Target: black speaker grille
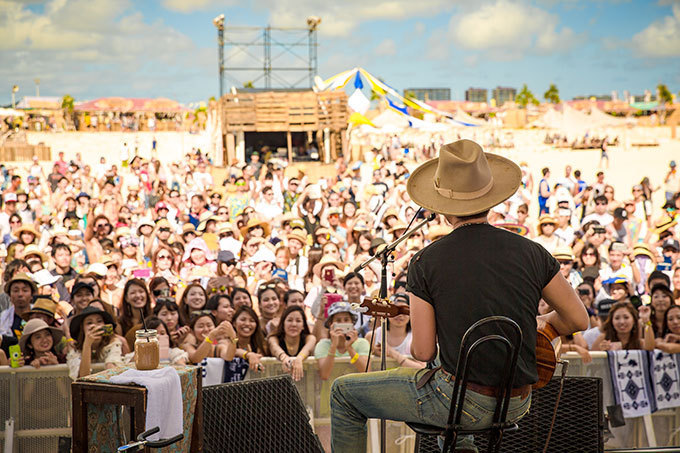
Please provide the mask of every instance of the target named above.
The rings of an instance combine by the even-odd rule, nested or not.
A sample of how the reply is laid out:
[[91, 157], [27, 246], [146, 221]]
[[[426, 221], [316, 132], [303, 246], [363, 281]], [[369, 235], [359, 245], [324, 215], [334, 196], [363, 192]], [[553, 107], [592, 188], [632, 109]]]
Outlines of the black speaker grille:
[[[557, 453], [604, 452], [604, 440], [603, 436], [604, 422], [602, 406], [602, 382], [600, 378], [578, 377], [566, 377], [558, 411], [549, 446], [548, 452]], [[542, 452], [546, 441], [557, 395], [559, 391], [559, 379], [554, 379], [543, 388], [533, 392], [530, 412], [518, 423], [519, 428], [517, 432], [504, 434], [500, 451], [509, 453], [524, 452]], [[419, 453], [440, 453], [436, 436], [422, 436]], [[485, 452], [487, 447], [487, 436], [476, 436], [475, 442], [480, 452]]]
[[235, 452], [307, 452], [312, 453], [323, 452], [321, 445], [309, 422], [309, 417], [289, 374], [276, 377], [252, 380], [203, 388], [204, 431], [203, 435], [204, 451], [208, 453]]

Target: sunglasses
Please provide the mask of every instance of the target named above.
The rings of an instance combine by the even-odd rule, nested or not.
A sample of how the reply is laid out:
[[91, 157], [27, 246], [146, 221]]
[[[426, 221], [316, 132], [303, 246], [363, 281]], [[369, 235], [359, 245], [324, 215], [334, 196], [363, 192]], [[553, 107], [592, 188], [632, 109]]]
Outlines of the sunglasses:
[[[276, 289], [276, 284], [270, 283], [271, 284], [262, 285], [258, 288], [258, 292], [261, 291], [263, 291], [267, 289]], [[271, 264], [270, 262], [269, 264]]]
[[170, 260], [172, 259], [170, 255], [158, 255], [157, 258], [157, 260]]
[[191, 310], [190, 315], [192, 318], [197, 316], [212, 315], [212, 312], [209, 310], [195, 310], [197, 311], [192, 311]]
[[98, 224], [97, 223], [96, 228], [100, 229], [101, 228], [105, 228], [109, 225], [108, 224], [100, 223], [102, 224]]
[[164, 227], [159, 229], [159, 232], [163, 232], [167, 233], [171, 232], [171, 229], [169, 228]]
[[245, 186], [245, 181], [238, 181], [234, 184], [237, 186]]
[[211, 198], [216, 198], [220, 199], [222, 198], [221, 195], [215, 194], [214, 196], [213, 194]]
[[164, 288], [166, 289], [154, 289], [152, 292], [152, 293], [155, 297], [164, 296], [169, 296], [170, 294], [170, 289], [168, 288]]
[[217, 291], [223, 292], [227, 291], [227, 287], [226, 287], [223, 285], [219, 286], [221, 287], [215, 287], [211, 289], [211, 292], [214, 293], [219, 292]]
[[570, 265], [574, 262], [570, 261], [558, 261], [561, 266], [563, 265], [567, 266], [565, 265]]

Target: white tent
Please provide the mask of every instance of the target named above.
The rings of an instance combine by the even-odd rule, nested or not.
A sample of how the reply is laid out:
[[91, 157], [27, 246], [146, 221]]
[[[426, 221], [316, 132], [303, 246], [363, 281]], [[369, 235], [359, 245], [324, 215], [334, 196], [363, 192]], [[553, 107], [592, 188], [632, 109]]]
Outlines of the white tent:
[[626, 126], [628, 122], [627, 118], [621, 118], [612, 116], [607, 114], [596, 107], [592, 107], [590, 114], [590, 117], [593, 124], [600, 127], [609, 127]]
[[391, 109], [387, 109], [376, 117], [372, 119], [372, 123], [378, 127], [382, 128], [388, 126], [400, 128], [406, 128], [410, 126], [409, 121], [404, 114], [398, 113]]
[[24, 116], [25, 114], [23, 111], [10, 108], [0, 108], [0, 117], [19, 116]]
[[487, 124], [485, 120], [478, 118], [474, 117], [459, 109], [458, 109], [454, 116], [454, 120], [455, 120], [466, 125], [470, 125], [483, 126]]

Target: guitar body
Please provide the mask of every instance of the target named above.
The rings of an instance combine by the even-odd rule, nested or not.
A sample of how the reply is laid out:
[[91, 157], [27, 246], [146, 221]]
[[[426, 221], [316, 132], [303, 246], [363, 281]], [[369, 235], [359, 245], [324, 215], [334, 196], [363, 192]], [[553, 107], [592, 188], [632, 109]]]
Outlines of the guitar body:
[[531, 387], [537, 389], [541, 388], [549, 383], [553, 376], [555, 371], [557, 362], [556, 349], [553, 343], [555, 340], [559, 341], [559, 335], [552, 325], [546, 324], [544, 328], [537, 331], [536, 343], [536, 362], [538, 378], [538, 382]]

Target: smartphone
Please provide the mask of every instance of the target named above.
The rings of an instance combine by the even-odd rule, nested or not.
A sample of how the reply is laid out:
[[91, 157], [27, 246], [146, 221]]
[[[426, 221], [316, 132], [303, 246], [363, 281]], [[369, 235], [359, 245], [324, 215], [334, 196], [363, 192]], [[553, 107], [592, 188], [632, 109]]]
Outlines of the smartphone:
[[20, 345], [16, 344], [17, 345], [13, 345], [9, 346], [10, 361], [10, 365], [12, 368], [16, 368], [20, 367], [20, 365], [19, 361], [21, 357], [21, 350]]
[[334, 268], [330, 267], [324, 270], [323, 279], [329, 283], [332, 283], [335, 279], [335, 272]]
[[324, 315], [327, 319], [328, 315], [328, 309], [332, 304], [336, 302], [340, 302], [342, 299], [342, 295], [334, 293], [326, 293], [326, 298], [327, 300], [326, 305], [324, 309]]
[[112, 324], [104, 324], [100, 329], [102, 332], [103, 336], [109, 336], [113, 335], [114, 329]]
[[594, 234], [604, 234], [606, 231], [605, 227], [601, 226], [593, 226], [593, 230]]
[[627, 246], [623, 243], [615, 242], [617, 243], [612, 244], [612, 250], [615, 251], [625, 252], [627, 250]]
[[610, 345], [610, 350], [614, 351], [618, 350], [622, 350], [622, 342], [618, 341], [616, 342], [611, 342]]
[[339, 329], [345, 334], [347, 334], [353, 330], [353, 324], [351, 323], [334, 323], [332, 327], [334, 329]]
[[168, 335], [158, 335], [160, 360], [166, 362], [170, 360], [169, 353], [170, 344]]
[[579, 289], [577, 290], [579, 295], [588, 295], [590, 294], [590, 290], [585, 288], [581, 289]]

